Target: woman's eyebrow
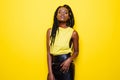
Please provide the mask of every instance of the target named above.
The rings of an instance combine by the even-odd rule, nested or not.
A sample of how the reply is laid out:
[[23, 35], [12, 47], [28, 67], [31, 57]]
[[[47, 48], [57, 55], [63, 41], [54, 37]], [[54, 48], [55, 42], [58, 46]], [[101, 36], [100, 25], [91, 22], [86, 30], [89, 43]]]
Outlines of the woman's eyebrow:
[[[64, 10], [64, 11], [68, 12], [68, 10]], [[62, 10], [59, 10], [59, 12], [62, 11]]]

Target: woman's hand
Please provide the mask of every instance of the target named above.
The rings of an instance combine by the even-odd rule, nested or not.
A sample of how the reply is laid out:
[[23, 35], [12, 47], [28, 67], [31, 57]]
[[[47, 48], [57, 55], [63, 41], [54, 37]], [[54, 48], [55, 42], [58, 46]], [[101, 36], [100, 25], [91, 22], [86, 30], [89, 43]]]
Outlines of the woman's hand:
[[48, 80], [55, 80], [53, 73], [49, 73], [47, 79]]
[[61, 70], [59, 70], [63, 72], [63, 73], [68, 71], [70, 66], [70, 63], [73, 61], [71, 60], [73, 59], [69, 58], [63, 62], [60, 66], [61, 66]]

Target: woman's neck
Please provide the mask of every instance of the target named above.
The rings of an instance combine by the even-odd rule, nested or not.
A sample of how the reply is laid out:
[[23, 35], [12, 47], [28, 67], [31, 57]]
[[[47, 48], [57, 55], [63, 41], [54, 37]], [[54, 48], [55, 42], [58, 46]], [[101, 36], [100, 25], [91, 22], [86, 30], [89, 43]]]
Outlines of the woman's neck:
[[59, 26], [64, 28], [68, 27], [66, 25], [66, 21], [65, 23], [59, 23]]

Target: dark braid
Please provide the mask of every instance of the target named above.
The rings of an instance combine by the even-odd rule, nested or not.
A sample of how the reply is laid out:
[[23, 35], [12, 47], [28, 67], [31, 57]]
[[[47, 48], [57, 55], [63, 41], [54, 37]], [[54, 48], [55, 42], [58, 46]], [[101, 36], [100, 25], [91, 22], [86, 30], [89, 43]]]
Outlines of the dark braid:
[[51, 36], [50, 37], [51, 41], [50, 45], [53, 45], [55, 41], [56, 33], [58, 29], [59, 25], [58, 27], [59, 22], [59, 20], [58, 22], [56, 15], [57, 17], [58, 10], [59, 8], [64, 7], [68, 9], [68, 11], [70, 19], [68, 20], [66, 25], [71, 27], [72, 29], [74, 25], [74, 18], [71, 8], [67, 5], [62, 5], [64, 6], [59, 6], [56, 10], [54, 16], [54, 20], [52, 28]]
[[56, 10], [54, 16], [54, 21], [52, 29], [51, 36], [50, 37], [51, 41], [50, 45], [54, 44], [55, 39], [56, 35], [56, 32], [59, 26], [58, 25], [58, 21], [56, 16], [57, 16], [58, 9], [62, 6], [59, 6]]
[[74, 25], [74, 16], [72, 10], [68, 5], [64, 5], [63, 7], [67, 8], [69, 12], [69, 16], [70, 18], [67, 22], [67, 26], [70, 26], [72, 29]]

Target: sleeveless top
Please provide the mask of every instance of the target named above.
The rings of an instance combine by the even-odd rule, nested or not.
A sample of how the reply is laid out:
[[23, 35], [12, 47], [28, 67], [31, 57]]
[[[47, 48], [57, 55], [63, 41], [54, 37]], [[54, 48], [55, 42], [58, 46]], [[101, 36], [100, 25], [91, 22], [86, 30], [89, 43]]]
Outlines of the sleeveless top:
[[65, 28], [59, 27], [59, 31], [57, 30], [54, 44], [50, 46], [50, 54], [55, 55], [67, 54], [72, 52], [72, 48], [69, 46], [72, 35], [72, 34], [74, 30], [73, 28], [69, 27]]

